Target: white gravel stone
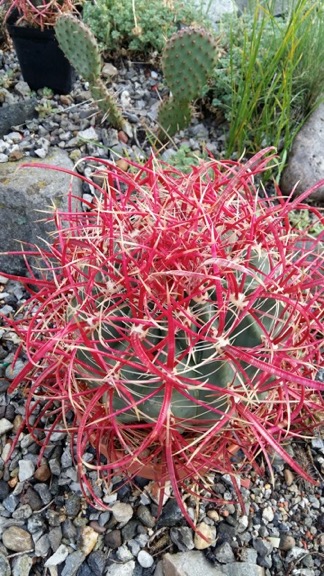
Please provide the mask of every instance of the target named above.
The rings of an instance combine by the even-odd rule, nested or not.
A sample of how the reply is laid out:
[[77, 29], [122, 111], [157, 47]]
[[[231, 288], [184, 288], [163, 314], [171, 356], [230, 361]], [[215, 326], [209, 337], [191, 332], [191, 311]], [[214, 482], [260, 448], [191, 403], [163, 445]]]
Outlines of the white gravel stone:
[[119, 564], [115, 563], [110, 565], [105, 573], [105, 576], [132, 576], [135, 569], [135, 562], [136, 561], [132, 560], [123, 564]]
[[47, 156], [48, 152], [48, 148], [40, 148], [35, 150], [35, 155], [43, 159]]
[[126, 545], [127, 544], [124, 544], [118, 548], [116, 552], [117, 559], [124, 563], [129, 561], [133, 559], [133, 555]]
[[114, 517], [117, 522], [125, 524], [132, 518], [133, 514], [133, 509], [131, 505], [129, 504], [117, 502], [112, 508], [112, 513]]
[[9, 158], [7, 154], [1, 153], [0, 154], [0, 161], [1, 163], [5, 163], [8, 162]]
[[0, 421], [0, 436], [7, 433], [8, 432], [13, 429], [13, 424], [8, 420], [5, 418], [1, 418]]
[[239, 517], [237, 525], [237, 531], [238, 533], [242, 533], [247, 529], [249, 524], [249, 520], [247, 515], [242, 515], [244, 516]]
[[45, 567], [56, 566], [64, 562], [67, 557], [69, 553], [69, 549], [68, 548], [65, 544], [61, 544], [53, 555], [48, 558], [45, 563]]
[[98, 140], [98, 136], [96, 130], [92, 127], [89, 128], [78, 132], [78, 137], [83, 140]]
[[273, 521], [274, 517], [274, 512], [271, 506], [268, 506], [264, 508], [262, 512], [262, 518], [265, 522], [270, 523]]
[[138, 554], [137, 559], [140, 565], [144, 568], [149, 568], [153, 565], [154, 561], [153, 557], [147, 552], [143, 550], [141, 550]]
[[19, 463], [19, 471], [18, 475], [20, 483], [21, 482], [23, 482], [32, 477], [35, 471], [35, 467], [34, 463], [30, 460], [25, 459], [27, 460], [20, 460]]

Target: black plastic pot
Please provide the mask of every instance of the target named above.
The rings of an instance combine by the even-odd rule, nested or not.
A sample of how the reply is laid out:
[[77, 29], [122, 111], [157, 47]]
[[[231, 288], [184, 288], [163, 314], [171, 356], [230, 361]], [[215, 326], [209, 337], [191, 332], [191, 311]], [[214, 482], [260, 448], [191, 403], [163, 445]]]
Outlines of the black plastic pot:
[[43, 30], [15, 25], [13, 21], [8, 20], [7, 27], [9, 34], [13, 41], [22, 73], [24, 79], [32, 90], [37, 90], [46, 87], [51, 88], [56, 94], [66, 94], [70, 92], [75, 78], [75, 72], [59, 46], [53, 29], [47, 29]]

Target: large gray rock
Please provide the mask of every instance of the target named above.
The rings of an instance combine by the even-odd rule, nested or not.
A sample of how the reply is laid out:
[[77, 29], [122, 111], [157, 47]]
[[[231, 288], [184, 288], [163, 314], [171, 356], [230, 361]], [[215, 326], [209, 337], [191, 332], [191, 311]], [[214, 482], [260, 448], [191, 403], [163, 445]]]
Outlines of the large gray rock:
[[[166, 553], [162, 560], [162, 572], [163, 576], [224, 576], [224, 573], [209, 562], [207, 560], [201, 551], [189, 551], [187, 552], [172, 554]], [[161, 566], [159, 566], [159, 570], [161, 571]]]
[[35, 108], [37, 102], [36, 98], [30, 98], [20, 102], [15, 103], [0, 107], [0, 137], [6, 134], [11, 130], [13, 126], [24, 124], [28, 120], [33, 118], [37, 116], [37, 112]]
[[[38, 168], [19, 168], [27, 160], [0, 164], [0, 272], [23, 275], [26, 271], [23, 257], [4, 254], [2, 252], [21, 250], [21, 242], [45, 246], [43, 240], [49, 240], [49, 233], [54, 226], [42, 220], [47, 219], [54, 205], [64, 210], [67, 209], [67, 201], [70, 182], [70, 176], [54, 170]], [[58, 167], [72, 169], [73, 164], [65, 151], [57, 149], [50, 154], [44, 162]], [[76, 196], [81, 196], [81, 182], [77, 179], [73, 179], [73, 191]], [[74, 209], [79, 209], [77, 199], [74, 204]], [[30, 159], [29, 162], [39, 162], [39, 159]], [[25, 250], [29, 248], [26, 243]]]
[[265, 569], [257, 565], [245, 562], [234, 562], [218, 567], [209, 562], [201, 551], [189, 551], [184, 553], [171, 554], [167, 553], [157, 565], [154, 576], [265, 576]]
[[[287, 166], [283, 173], [280, 184], [283, 193], [287, 196], [296, 185], [295, 195], [299, 195], [324, 178], [324, 103], [322, 103], [311, 115], [299, 132], [296, 137], [289, 155]], [[310, 199], [320, 203], [324, 203], [324, 181], [322, 186], [310, 196]]]
[[217, 23], [221, 20], [224, 15], [236, 13], [238, 10], [235, 0], [195, 0], [195, 3], [198, 9], [201, 9], [202, 13], [205, 14], [207, 13], [212, 23]]
[[275, 16], [278, 16], [287, 12], [293, 5], [296, 0], [235, 0], [238, 7], [241, 11], [249, 10], [253, 11], [257, 1], [262, 5], [266, 7], [271, 7]]

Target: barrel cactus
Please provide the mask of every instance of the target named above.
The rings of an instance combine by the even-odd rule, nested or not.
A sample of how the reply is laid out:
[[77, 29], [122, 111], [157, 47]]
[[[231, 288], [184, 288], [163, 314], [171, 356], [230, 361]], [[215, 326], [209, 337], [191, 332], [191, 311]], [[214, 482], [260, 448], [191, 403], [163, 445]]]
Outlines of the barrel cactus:
[[[64, 213], [57, 210], [54, 216], [58, 236], [46, 250], [40, 249], [41, 265], [33, 277], [21, 279], [32, 294], [17, 318], [5, 320], [16, 331], [27, 354], [26, 365], [10, 386], [11, 393], [22, 383], [28, 400], [25, 423], [32, 435], [48, 421], [48, 440], [53, 429], [66, 425], [75, 443], [79, 473], [87, 498], [92, 489], [87, 477], [87, 468], [107, 478], [121, 472], [128, 477], [150, 474], [161, 482], [170, 479], [181, 509], [186, 513], [180, 490], [192, 481], [202, 482], [216, 471], [234, 476], [250, 465], [262, 473], [256, 455], [261, 451], [270, 467], [269, 449], [279, 453], [302, 477], [309, 477], [280, 445], [291, 436], [313, 432], [324, 417], [323, 382], [317, 377], [323, 365], [324, 258], [322, 248], [323, 233], [317, 239], [290, 227], [289, 211], [306, 208], [299, 199], [289, 202], [281, 197], [261, 197], [254, 178], [267, 168], [272, 152], [266, 149], [243, 165], [232, 161], [204, 161], [187, 175], [151, 157], [144, 165], [133, 164], [129, 173], [104, 160], [88, 159], [92, 166], [96, 162], [96, 176], [92, 183], [96, 193], [88, 212]], [[82, 457], [90, 441], [96, 448], [96, 459], [89, 463]], [[310, 208], [316, 218], [323, 219], [316, 208]]]

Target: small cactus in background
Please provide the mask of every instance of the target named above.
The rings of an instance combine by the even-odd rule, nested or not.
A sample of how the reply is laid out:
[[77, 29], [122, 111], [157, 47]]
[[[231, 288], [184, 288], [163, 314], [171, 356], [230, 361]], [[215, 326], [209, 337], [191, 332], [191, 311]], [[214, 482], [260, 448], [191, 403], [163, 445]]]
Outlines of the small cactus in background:
[[190, 102], [198, 97], [212, 72], [216, 57], [216, 47], [215, 40], [211, 34], [202, 28], [186, 28], [174, 34], [168, 41], [164, 49], [162, 57], [162, 64], [165, 80], [172, 94], [171, 98], [161, 105], [158, 118], [160, 126], [159, 138], [164, 141], [166, 133], [171, 136], [189, 124], [191, 119]]
[[[16, 319], [6, 318], [5, 323], [16, 332], [28, 355], [25, 367], [10, 385], [9, 394], [23, 383], [27, 400], [25, 424], [35, 440], [47, 421], [47, 438], [41, 441], [43, 452], [53, 430], [66, 425], [74, 440], [80, 478], [86, 497], [99, 501], [87, 477], [87, 467], [108, 481], [118, 472], [128, 476], [152, 474], [162, 483], [169, 478], [179, 505], [190, 523], [180, 491], [193, 481], [208, 486], [208, 475], [216, 471], [234, 476], [252, 466], [258, 475], [263, 471], [256, 457], [261, 452], [271, 469], [269, 449], [276, 451], [302, 476], [312, 481], [280, 444], [289, 438], [312, 433], [324, 418], [324, 385], [317, 377], [323, 366], [324, 255], [322, 247], [324, 232], [317, 238], [290, 228], [289, 212], [307, 208], [301, 203], [317, 186], [292, 202], [281, 197], [260, 197], [254, 178], [267, 169], [272, 157], [266, 149], [245, 163], [210, 160], [202, 163], [186, 174], [151, 157], [144, 166], [136, 163], [128, 174], [106, 160], [87, 158], [91, 165], [95, 159], [97, 171], [93, 180], [81, 177], [96, 189], [95, 207], [89, 212], [56, 212], [53, 217], [58, 235], [47, 249], [38, 248], [41, 261], [34, 276], [30, 267], [31, 278], [20, 278], [32, 295]], [[83, 457], [90, 441], [98, 454], [91, 463]], [[308, 208], [323, 224], [323, 217], [315, 207]], [[99, 176], [107, 182], [102, 189], [97, 183]]]
[[77, 72], [81, 76], [89, 83], [92, 95], [97, 102], [98, 106], [112, 126], [118, 129], [122, 129], [124, 121], [121, 114], [118, 109], [114, 96], [110, 94], [100, 77], [102, 63], [98, 45], [94, 36], [88, 27], [78, 19], [70, 15], [62, 15], [57, 21], [55, 27], [56, 37], [63, 52]]

